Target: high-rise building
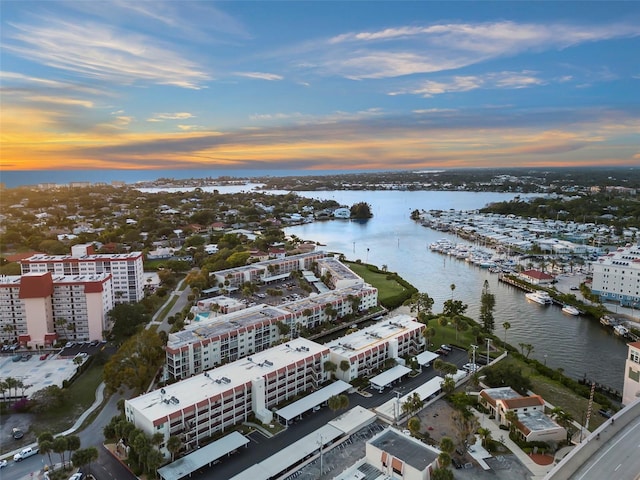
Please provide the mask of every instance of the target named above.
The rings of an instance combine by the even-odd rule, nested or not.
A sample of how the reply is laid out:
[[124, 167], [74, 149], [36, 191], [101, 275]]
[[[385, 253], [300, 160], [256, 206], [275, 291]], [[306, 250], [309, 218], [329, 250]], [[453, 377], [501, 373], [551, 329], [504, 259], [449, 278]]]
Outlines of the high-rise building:
[[113, 306], [110, 274], [78, 275], [74, 276], [54, 275], [50, 272], [32, 272], [19, 276], [0, 276], [0, 338], [6, 342], [18, 341], [21, 345], [35, 347], [52, 345], [58, 339], [85, 341], [103, 339], [103, 330], [107, 329], [107, 313]]
[[628, 245], [619, 248], [615, 251], [600, 257], [592, 264], [593, 279], [592, 284], [592, 293], [600, 296], [603, 301], [616, 302], [623, 306], [630, 306], [635, 308], [640, 305], [640, 245]]
[[625, 365], [624, 382], [622, 404], [626, 406], [636, 401], [640, 396], [640, 342], [628, 343], [628, 353]]
[[110, 274], [112, 279], [113, 298], [114, 304], [141, 301], [144, 295], [143, 264], [143, 252], [134, 252], [122, 254], [96, 254], [92, 244], [80, 244], [72, 246], [70, 255], [55, 255], [37, 254], [20, 261], [23, 274], [31, 272], [42, 273], [49, 272], [55, 276], [74, 276]]

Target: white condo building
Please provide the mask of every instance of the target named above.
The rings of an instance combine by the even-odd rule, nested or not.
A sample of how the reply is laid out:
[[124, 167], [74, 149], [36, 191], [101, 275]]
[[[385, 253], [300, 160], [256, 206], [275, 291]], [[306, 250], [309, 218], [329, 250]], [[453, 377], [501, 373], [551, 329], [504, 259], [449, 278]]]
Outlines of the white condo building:
[[597, 259], [592, 265], [593, 278], [592, 285], [592, 293], [599, 295], [603, 301], [615, 302], [625, 306], [640, 307], [640, 245], [628, 245]]
[[272, 408], [293, 397], [317, 389], [327, 378], [323, 368], [324, 363], [329, 360], [329, 349], [301, 337], [288, 342], [192, 377], [125, 401], [125, 414], [127, 419], [150, 436], [156, 433], [162, 434], [163, 441], [159, 448], [167, 455], [166, 442], [170, 436], [179, 436], [189, 450], [198, 448], [199, 441], [247, 420], [252, 413], [263, 423], [271, 422], [273, 418]]
[[623, 393], [622, 404], [624, 406], [628, 406], [640, 398], [640, 342], [636, 342], [628, 344], [628, 355], [625, 364], [625, 369]]
[[55, 276], [78, 276], [110, 274], [111, 278], [114, 303], [138, 302], [144, 297], [143, 255], [140, 251], [123, 254], [95, 254], [93, 244], [81, 244], [72, 246], [70, 255], [55, 255], [37, 254], [20, 261], [23, 275], [30, 272], [41, 273], [49, 272]]
[[352, 313], [356, 310], [365, 310], [377, 306], [378, 290], [362, 282], [358, 285], [330, 291], [278, 306], [260, 305], [240, 310], [220, 316], [209, 315], [206, 319], [194, 322], [181, 331], [169, 334], [166, 350], [166, 362], [169, 375], [174, 378], [185, 378], [202, 372], [226, 361], [232, 361], [266, 349], [285, 338], [280, 330], [283, 323], [287, 326], [291, 337], [299, 337], [301, 328], [313, 328], [336, 317], [329, 317], [326, 307], [330, 306], [338, 317]]
[[239, 288], [244, 283], [249, 282], [266, 283], [287, 277], [293, 271], [311, 270], [316, 262], [326, 256], [325, 252], [320, 251], [318, 252], [312, 252], [278, 258], [248, 265], [229, 269], [212, 272], [211, 276], [215, 277], [217, 283], [222, 286]]
[[113, 308], [113, 299], [111, 287], [111, 275], [107, 274], [66, 276], [62, 275], [54, 275], [50, 272], [37, 273], [33, 272], [18, 276], [0, 276], [0, 338], [6, 342], [18, 341], [21, 345], [34, 347], [51, 346], [58, 339], [63, 339], [84, 341], [102, 339], [104, 330], [107, 329], [107, 312]]
[[[404, 364], [403, 358], [407, 356], [415, 356], [423, 350], [425, 341], [422, 332], [425, 328], [424, 324], [418, 322], [408, 315], [398, 315], [325, 344], [330, 350], [331, 361], [338, 366], [335, 374], [337, 378], [347, 382], [361, 376], [368, 376], [377, 370], [383, 368], [387, 359], [394, 359], [400, 363]], [[348, 362], [349, 368], [345, 370], [340, 366], [343, 361]]]

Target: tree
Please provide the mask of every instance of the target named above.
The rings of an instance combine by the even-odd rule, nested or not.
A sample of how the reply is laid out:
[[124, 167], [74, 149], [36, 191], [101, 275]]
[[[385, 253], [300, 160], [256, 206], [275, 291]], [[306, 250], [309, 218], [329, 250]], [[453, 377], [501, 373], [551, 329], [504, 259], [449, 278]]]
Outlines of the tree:
[[485, 376], [484, 383], [491, 387], [500, 387], [509, 386], [521, 394], [525, 394], [531, 387], [531, 380], [523, 375], [520, 369], [508, 362], [498, 362], [497, 364], [487, 367], [483, 371]]
[[71, 452], [76, 451], [80, 449], [81, 443], [80, 438], [76, 435], [68, 435], [66, 436], [67, 444], [67, 450]]
[[461, 410], [459, 409], [455, 410], [452, 415], [452, 423], [456, 436], [457, 444], [463, 445], [466, 449], [467, 445], [475, 443], [475, 439], [474, 432], [476, 432], [479, 426], [478, 419], [466, 408]]
[[61, 407], [68, 398], [68, 394], [66, 390], [61, 388], [56, 385], [50, 385], [37, 391], [31, 395], [32, 409], [38, 412], [44, 412]]
[[67, 450], [68, 443], [67, 438], [63, 436], [59, 436], [54, 439], [52, 443], [52, 450], [60, 455], [61, 462], [65, 468], [66, 466], [65, 459], [65, 455], [64, 455]]
[[455, 444], [453, 440], [449, 437], [445, 436], [441, 439], [439, 446], [439, 449], [444, 452], [450, 455], [454, 452], [455, 448]]
[[431, 314], [434, 302], [434, 300], [426, 293], [419, 293], [419, 292], [412, 295], [413, 296], [403, 303], [410, 306], [410, 311], [412, 312], [416, 311], [418, 315], [422, 312], [427, 314]]
[[487, 442], [491, 440], [492, 436], [491, 430], [481, 427], [478, 429], [478, 433], [481, 439], [482, 443], [482, 445], [486, 447], [487, 446]]
[[118, 343], [122, 342], [131, 337], [139, 331], [143, 325], [149, 322], [150, 317], [143, 304], [139, 303], [129, 304], [131, 303], [118, 303], [113, 309], [109, 311], [108, 316], [114, 324], [111, 334], [114, 336], [114, 341]]
[[180, 437], [176, 436], [170, 436], [167, 442], [166, 449], [171, 453], [171, 457], [172, 463], [175, 459], [175, 455], [182, 449], [183, 445], [182, 441], [181, 441]]
[[345, 360], [342, 360], [340, 363], [339, 367], [342, 372], [346, 372], [350, 369], [350, 365], [349, 361]]
[[452, 471], [446, 468], [438, 468], [434, 469], [431, 475], [431, 480], [454, 480], [454, 475]]
[[424, 403], [420, 396], [417, 392], [412, 393], [414, 394], [409, 395], [406, 401], [402, 404], [401, 408], [403, 413], [410, 415], [418, 411], [423, 407]]
[[51, 458], [51, 453], [53, 450], [53, 442], [54, 436], [49, 432], [47, 431], [40, 434], [37, 439], [39, 451], [40, 455], [47, 455], [49, 460], [49, 464], [53, 466], [53, 462]]
[[452, 393], [455, 389], [455, 380], [450, 376], [446, 376], [441, 383], [441, 388], [444, 393], [448, 395]]
[[447, 317], [452, 317], [458, 315], [464, 315], [464, 314], [468, 308], [468, 305], [463, 303], [461, 300], [457, 300], [447, 299], [443, 304], [443, 310], [442, 314]]
[[431, 344], [431, 340], [436, 334], [435, 328], [427, 326], [422, 330], [422, 334], [425, 339], [426, 345], [427, 343], [427, 349]]
[[504, 331], [504, 341], [505, 347], [506, 349], [507, 341], [507, 331], [511, 328], [511, 324], [509, 322], [505, 322], [502, 324]]
[[451, 455], [443, 451], [439, 454], [438, 459], [438, 464], [441, 470], [442, 469], [446, 469], [451, 463]]
[[413, 436], [417, 436], [420, 430], [420, 419], [417, 417], [413, 417], [409, 419], [407, 423], [407, 427], [410, 431]]
[[491, 294], [489, 290], [489, 282], [485, 279], [481, 296], [480, 317], [480, 322], [482, 325], [484, 331], [491, 334], [495, 328], [494, 312], [495, 306], [495, 295]]
[[505, 414], [505, 419], [508, 423], [510, 431], [510, 432], [514, 432], [517, 428], [518, 416], [517, 412], [516, 412], [512, 410], [508, 410]]
[[452, 283], [450, 286], [451, 294], [451, 300], [453, 300], [453, 298], [454, 290], [456, 289], [456, 285]]
[[71, 461], [75, 467], [82, 467], [86, 465], [90, 465], [91, 462], [96, 461], [99, 457], [99, 453], [96, 447], [88, 447], [90, 448], [76, 450], [71, 456]]
[[154, 330], [145, 329], [126, 341], [114, 355], [110, 357], [104, 367], [103, 377], [109, 391], [117, 391], [122, 385], [138, 391], [144, 391], [148, 386], [156, 374], [165, 357], [162, 341], [159, 336]]
[[358, 202], [350, 207], [350, 214], [351, 218], [360, 219], [367, 219], [372, 217], [371, 208], [369, 204], [365, 202]]
[[327, 372], [331, 372], [333, 373], [337, 371], [337, 366], [334, 362], [328, 361], [327, 360], [324, 364], [324, 371]]
[[339, 395], [335, 395], [331, 397], [327, 400], [327, 404], [330, 409], [334, 412], [341, 409], [347, 408], [349, 404], [349, 400], [347, 396], [343, 394]]

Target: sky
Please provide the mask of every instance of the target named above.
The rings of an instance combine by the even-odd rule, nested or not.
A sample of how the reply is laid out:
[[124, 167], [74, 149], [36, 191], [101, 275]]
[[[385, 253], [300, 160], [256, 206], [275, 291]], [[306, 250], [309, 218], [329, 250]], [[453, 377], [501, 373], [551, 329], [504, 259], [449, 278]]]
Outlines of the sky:
[[0, 170], [103, 169], [193, 169], [414, 170], [427, 168], [598, 166], [640, 165], [640, 2], [500, 2], [232, 1], [0, 1]]

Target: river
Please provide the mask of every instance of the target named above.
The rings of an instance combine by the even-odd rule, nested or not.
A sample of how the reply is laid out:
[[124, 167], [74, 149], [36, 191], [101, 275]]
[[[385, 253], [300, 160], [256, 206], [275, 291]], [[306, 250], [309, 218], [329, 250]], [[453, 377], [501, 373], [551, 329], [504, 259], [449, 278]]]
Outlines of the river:
[[440, 312], [444, 301], [452, 297], [468, 304], [467, 316], [478, 319], [481, 292], [485, 278], [489, 281], [490, 289], [496, 298], [495, 318], [496, 334], [503, 339], [505, 334], [502, 324], [508, 321], [512, 326], [506, 333], [506, 339], [511, 344], [527, 343], [534, 346], [531, 356], [553, 368], [562, 368], [566, 374], [576, 379], [585, 377], [622, 392], [624, 365], [627, 352], [626, 343], [601, 326], [597, 320], [567, 316], [556, 306], [542, 306], [526, 301], [523, 291], [498, 282], [497, 275], [460, 260], [429, 250], [429, 244], [445, 237], [458, 241], [455, 237], [421, 226], [410, 219], [410, 212], [416, 209], [438, 209], [473, 210], [492, 202], [512, 199], [516, 194], [431, 191], [315, 191], [298, 193], [305, 197], [336, 200], [341, 204], [349, 206], [361, 201], [369, 202], [374, 217], [365, 222], [345, 220], [322, 221], [287, 228], [285, 233], [321, 243], [325, 250], [344, 254], [349, 259], [358, 259], [397, 272], [422, 292], [428, 293], [435, 301], [434, 312]]

